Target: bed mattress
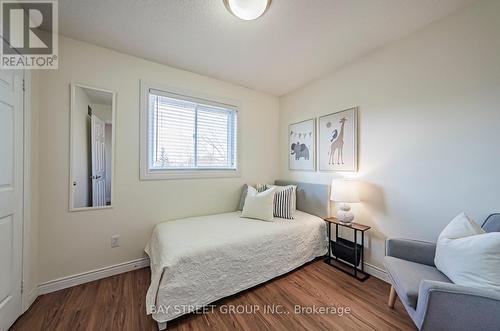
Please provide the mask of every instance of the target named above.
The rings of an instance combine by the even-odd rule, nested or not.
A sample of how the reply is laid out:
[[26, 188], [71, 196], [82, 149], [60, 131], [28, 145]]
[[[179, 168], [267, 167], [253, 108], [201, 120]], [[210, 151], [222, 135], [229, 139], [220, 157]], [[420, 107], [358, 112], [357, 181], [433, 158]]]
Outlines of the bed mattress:
[[209, 304], [217, 300], [257, 285], [288, 272], [319, 256], [327, 254], [327, 239], [325, 222], [320, 218], [297, 210], [294, 220], [277, 219], [273, 222], [267, 222], [240, 217], [240, 212], [236, 212], [168, 221], [157, 225], [145, 250], [151, 261], [151, 282], [146, 299], [147, 314], [152, 314], [154, 319], [159, 322], [165, 322]]

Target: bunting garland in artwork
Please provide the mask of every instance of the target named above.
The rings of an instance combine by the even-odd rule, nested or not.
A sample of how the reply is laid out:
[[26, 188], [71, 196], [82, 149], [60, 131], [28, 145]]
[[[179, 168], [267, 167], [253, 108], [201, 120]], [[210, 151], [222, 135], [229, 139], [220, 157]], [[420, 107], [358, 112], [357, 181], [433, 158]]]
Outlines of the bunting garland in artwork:
[[291, 138], [293, 136], [295, 138], [299, 138], [299, 139], [303, 137], [306, 138], [308, 135], [310, 139], [311, 137], [312, 139], [312, 132], [297, 132], [291, 131], [290, 134]]

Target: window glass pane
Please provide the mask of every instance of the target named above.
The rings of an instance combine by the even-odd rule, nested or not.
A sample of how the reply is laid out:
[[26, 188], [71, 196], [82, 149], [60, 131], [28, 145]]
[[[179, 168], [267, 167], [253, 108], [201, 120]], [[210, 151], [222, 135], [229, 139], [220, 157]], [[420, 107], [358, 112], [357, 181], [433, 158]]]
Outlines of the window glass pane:
[[195, 131], [195, 104], [193, 103], [174, 99], [163, 96], [150, 95], [151, 125], [150, 146], [152, 146], [152, 156], [151, 168], [193, 168], [195, 165], [195, 158], [194, 151], [195, 143], [194, 139]]
[[197, 122], [198, 126], [197, 137], [197, 156], [198, 160], [197, 165], [201, 167], [227, 167], [231, 166], [229, 143], [230, 135], [229, 128], [231, 117], [231, 113], [223, 110], [205, 107], [198, 107], [198, 117]]
[[214, 102], [179, 96], [155, 90], [150, 90], [149, 99], [149, 121], [148, 144], [149, 170], [209, 169], [236, 169], [236, 129], [237, 111]]

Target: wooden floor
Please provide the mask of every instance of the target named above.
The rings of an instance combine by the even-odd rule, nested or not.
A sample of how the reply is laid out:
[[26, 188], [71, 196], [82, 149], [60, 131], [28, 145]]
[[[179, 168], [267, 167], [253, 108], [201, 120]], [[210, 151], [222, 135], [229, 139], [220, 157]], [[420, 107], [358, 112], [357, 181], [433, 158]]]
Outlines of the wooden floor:
[[[416, 330], [401, 304], [397, 302], [394, 311], [387, 307], [389, 285], [373, 277], [362, 283], [331, 267], [320, 260], [316, 260], [286, 275], [244, 292], [218, 301], [212, 313], [186, 315], [168, 323], [168, 330], [342, 330]], [[11, 330], [65, 330], [158, 330], [154, 320], [145, 314], [145, 296], [150, 276], [149, 267], [124, 274], [66, 289], [39, 297], [28, 311], [12, 326]], [[348, 314], [296, 314], [295, 305], [303, 307], [325, 307], [348, 308], [352, 311]], [[223, 313], [231, 306], [243, 305], [248, 308], [256, 304], [259, 308], [258, 313]], [[273, 314], [263, 310], [274, 306], [278, 313]]]

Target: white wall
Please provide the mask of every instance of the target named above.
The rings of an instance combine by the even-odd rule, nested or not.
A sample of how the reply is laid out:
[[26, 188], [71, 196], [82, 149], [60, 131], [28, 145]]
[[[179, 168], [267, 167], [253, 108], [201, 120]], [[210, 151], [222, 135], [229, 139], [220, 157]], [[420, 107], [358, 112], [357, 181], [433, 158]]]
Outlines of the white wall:
[[73, 151], [74, 158], [72, 166], [73, 168], [73, 176], [72, 180], [76, 183], [71, 187], [74, 191], [74, 208], [89, 207], [92, 203], [91, 187], [89, 179], [91, 175], [91, 169], [90, 165], [91, 159], [91, 146], [90, 137], [91, 123], [88, 114], [88, 107], [91, 102], [84, 89], [77, 87], [75, 93], [74, 109], [73, 127]]
[[[255, 91], [217, 80], [147, 61], [67, 38], [60, 37], [60, 69], [40, 71], [40, 131], [38, 145], [40, 152], [40, 282], [143, 257], [143, 250], [155, 224], [165, 220], [189, 216], [236, 210], [242, 184], [274, 180], [277, 176], [278, 166], [278, 99]], [[191, 180], [139, 181], [139, 83], [141, 79], [240, 101], [241, 147], [241, 178]], [[68, 207], [70, 85], [72, 81], [116, 91], [117, 97], [115, 192], [113, 209], [70, 213]], [[110, 237], [115, 234], [121, 235], [121, 248], [110, 249]]]
[[[32, 282], [41, 282], [142, 257], [142, 251], [155, 224], [168, 219], [235, 210], [242, 183], [269, 182], [280, 178], [328, 184], [338, 174], [328, 173], [289, 172], [287, 162], [287, 124], [356, 106], [360, 106], [359, 131], [359, 173], [346, 175], [360, 177], [365, 183], [362, 194], [365, 201], [355, 208], [359, 221], [373, 226], [368, 241], [368, 262], [381, 268], [385, 238], [398, 236], [435, 241], [439, 232], [452, 217], [464, 210], [480, 221], [489, 213], [499, 210], [497, 189], [500, 185], [500, 106], [500, 24], [498, 18], [500, 3], [496, 1], [481, 1], [400, 41], [388, 46], [280, 99], [224, 82], [133, 57], [64, 37], [60, 38], [60, 70], [39, 71], [39, 108], [35, 116], [33, 163], [35, 194], [33, 198], [34, 245], [33, 260], [39, 259], [39, 271], [35, 260]], [[242, 178], [139, 182], [139, 83], [142, 79], [241, 101]], [[69, 161], [69, 98], [71, 81], [117, 91], [117, 99], [115, 192], [113, 209], [68, 213]], [[110, 249], [110, 236], [121, 234], [121, 248]]]
[[288, 170], [287, 125], [359, 105], [359, 173], [344, 175], [358, 177], [365, 182], [362, 194], [366, 201], [355, 209], [360, 221], [372, 226], [367, 257], [369, 263], [381, 267], [384, 254], [384, 240], [388, 237], [404, 237], [434, 241], [443, 227], [459, 212], [465, 211], [481, 223], [489, 213], [500, 211], [499, 193], [500, 179], [500, 37], [500, 1], [481, 1], [396, 43], [386, 47], [280, 99], [280, 178], [329, 184], [335, 173], [323, 173], [293, 172]]

